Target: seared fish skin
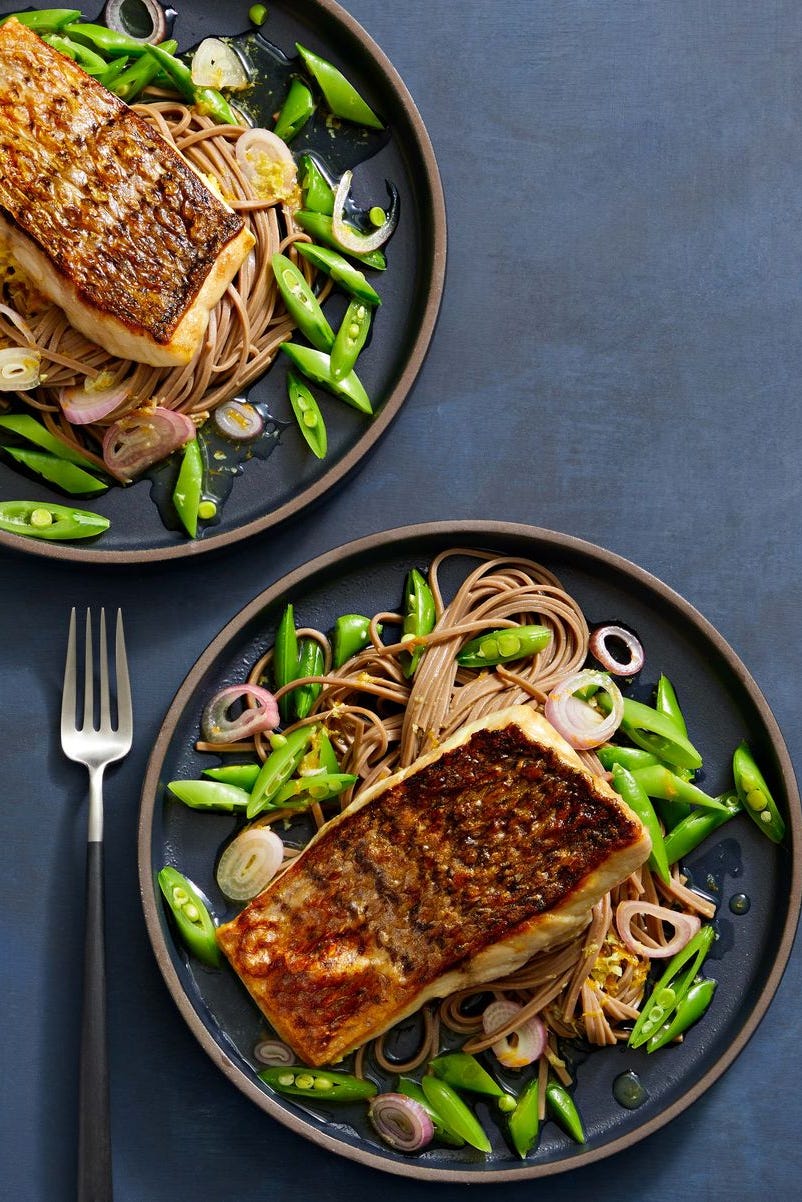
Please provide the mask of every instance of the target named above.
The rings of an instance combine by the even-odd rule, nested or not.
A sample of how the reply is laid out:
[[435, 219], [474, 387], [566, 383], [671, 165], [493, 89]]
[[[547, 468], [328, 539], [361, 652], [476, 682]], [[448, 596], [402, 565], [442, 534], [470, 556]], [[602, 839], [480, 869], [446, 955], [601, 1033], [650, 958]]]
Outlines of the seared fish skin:
[[255, 241], [239, 216], [218, 199], [185, 160], [131, 109], [21, 23], [11, 20], [0, 27], [0, 237], [40, 291], [66, 311], [72, 325], [113, 354], [158, 366], [188, 363], [200, 346], [213, 308]]
[[590, 906], [649, 857], [650, 841], [637, 818], [603, 780], [593, 777], [553, 728], [528, 706], [516, 706], [471, 724], [404, 771], [373, 787], [318, 833], [289, 869], [218, 932], [219, 944], [270, 1023], [306, 1062], [315, 1065], [333, 1062], [418, 1008], [424, 1001], [514, 970], [540, 949], [566, 941], [587, 925]]

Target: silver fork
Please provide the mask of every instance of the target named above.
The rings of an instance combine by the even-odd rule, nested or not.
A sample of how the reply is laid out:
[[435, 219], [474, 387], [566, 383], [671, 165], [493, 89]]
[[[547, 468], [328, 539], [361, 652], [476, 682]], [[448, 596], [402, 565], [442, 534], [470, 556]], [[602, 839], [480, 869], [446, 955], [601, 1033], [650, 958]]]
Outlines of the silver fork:
[[78, 1202], [112, 1202], [112, 1189], [106, 1013], [103, 881], [103, 774], [107, 765], [124, 757], [131, 747], [133, 726], [130, 689], [121, 612], [117, 612], [115, 650], [117, 723], [112, 726], [109, 664], [104, 609], [100, 613], [99, 670], [99, 728], [94, 725], [95, 698], [91, 611], [87, 610], [84, 662], [83, 720], [80, 728], [77, 723], [78, 669], [75, 608], [71, 612], [61, 711], [61, 745], [66, 756], [87, 766], [89, 773], [89, 796], [83, 1001], [79, 1085]]

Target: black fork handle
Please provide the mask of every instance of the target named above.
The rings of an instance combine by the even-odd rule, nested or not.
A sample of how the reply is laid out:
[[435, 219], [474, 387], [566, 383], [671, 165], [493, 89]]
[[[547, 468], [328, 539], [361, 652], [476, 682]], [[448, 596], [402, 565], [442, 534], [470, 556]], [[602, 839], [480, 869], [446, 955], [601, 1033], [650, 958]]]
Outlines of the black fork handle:
[[106, 1013], [106, 990], [104, 926], [103, 844], [100, 840], [87, 843], [85, 939], [82, 1020], [79, 1079], [78, 1202], [112, 1202], [112, 1180]]

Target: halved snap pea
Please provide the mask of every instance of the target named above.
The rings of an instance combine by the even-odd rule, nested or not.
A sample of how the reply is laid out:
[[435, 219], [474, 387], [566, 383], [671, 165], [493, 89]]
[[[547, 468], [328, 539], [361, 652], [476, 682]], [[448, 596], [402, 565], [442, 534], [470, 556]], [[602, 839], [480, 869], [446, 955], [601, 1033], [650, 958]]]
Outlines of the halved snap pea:
[[480, 668], [508, 662], [534, 655], [544, 649], [551, 640], [551, 631], [546, 627], [538, 625], [522, 625], [513, 627], [491, 630], [484, 633], [465, 644], [457, 656], [457, 661], [462, 667]]

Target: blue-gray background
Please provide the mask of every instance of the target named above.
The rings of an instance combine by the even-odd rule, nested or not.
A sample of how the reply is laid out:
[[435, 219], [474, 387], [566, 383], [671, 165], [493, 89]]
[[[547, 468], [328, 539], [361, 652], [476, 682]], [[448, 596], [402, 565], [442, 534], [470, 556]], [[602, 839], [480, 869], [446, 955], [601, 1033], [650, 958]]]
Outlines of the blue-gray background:
[[[117, 1202], [304, 1200], [338, 1202], [378, 1189], [385, 1199], [456, 1199], [463, 1189], [389, 1178], [329, 1155], [271, 1122], [218, 1073], [183, 1025], [154, 965], [140, 913], [134, 852], [139, 782], [165, 707], [192, 662], [228, 617], [285, 570], [348, 538], [416, 520], [481, 517], [526, 521], [583, 536], [639, 562], [685, 595], [720, 629], [749, 667], [773, 707], [795, 760], [801, 752], [799, 628], [802, 606], [800, 381], [802, 370], [802, 9], [796, 1], [503, 0], [350, 0], [350, 9], [388, 53], [419, 104], [437, 152], [447, 196], [450, 246], [446, 294], [438, 331], [416, 388], [384, 442], [347, 487], [299, 523], [207, 561], [134, 570], [83, 569], [1, 555], [3, 800], [0, 827], [3, 944], [2, 1199], [59, 1202], [73, 1197], [84, 823], [84, 773], [62, 759], [55, 733], [67, 606], [124, 603], [133, 662], [137, 730], [134, 752], [109, 779], [107, 846], [110, 1023], [115, 1178]], [[636, 1148], [590, 1169], [539, 1182], [479, 1189], [488, 1200], [638, 1198], [740, 1200], [799, 1197], [802, 964], [797, 953], [762, 1027], [735, 1065], [689, 1112]]]

